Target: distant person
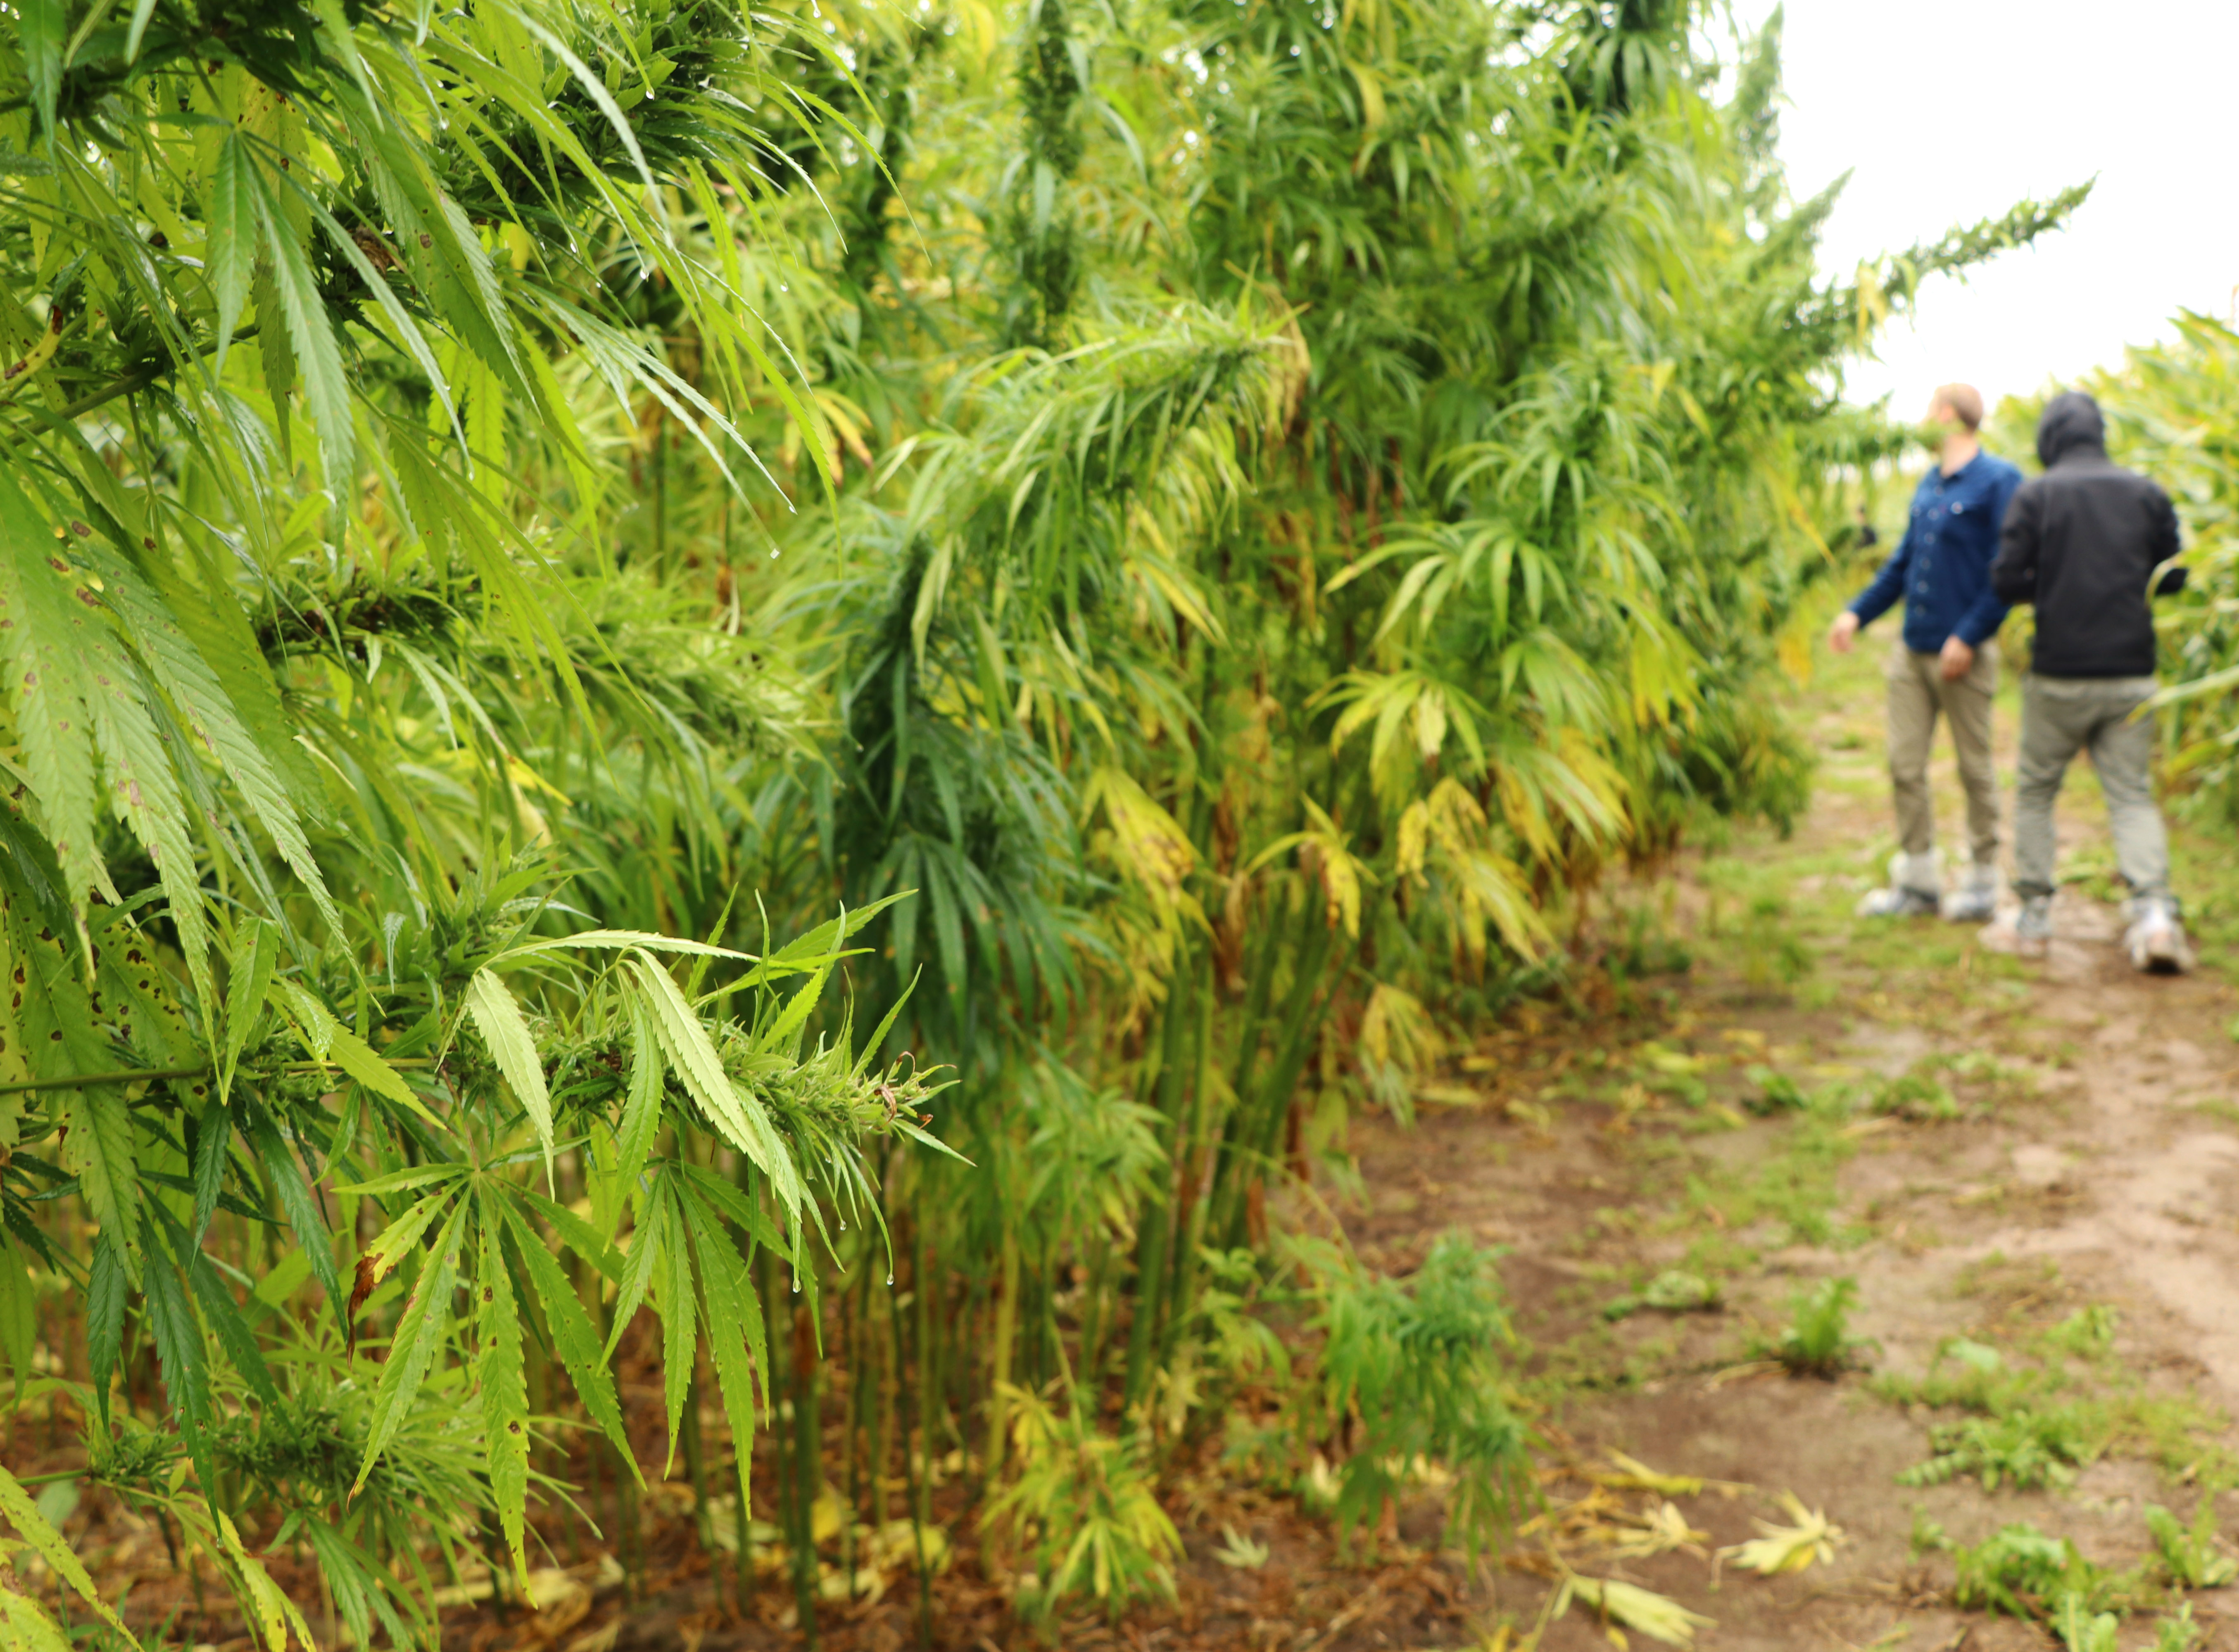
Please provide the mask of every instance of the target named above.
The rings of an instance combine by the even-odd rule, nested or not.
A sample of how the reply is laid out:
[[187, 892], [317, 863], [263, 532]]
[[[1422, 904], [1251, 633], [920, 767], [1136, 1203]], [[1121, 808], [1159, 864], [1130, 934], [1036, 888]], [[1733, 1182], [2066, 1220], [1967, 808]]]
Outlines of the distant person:
[[2040, 417], [2036, 447], [2045, 472], [2023, 485], [2006, 515], [1991, 581], [1999, 597], [2011, 603], [2035, 603], [2036, 637], [2024, 690], [2015, 823], [2016, 889], [2023, 902], [2013, 932], [2018, 952], [2041, 957], [2049, 947], [2056, 856], [2054, 805], [2070, 762], [2079, 749], [2088, 749], [2106, 800], [2119, 872], [2128, 886], [2126, 949], [2136, 968], [2154, 972], [2181, 972], [2192, 962], [2169, 884], [2165, 826], [2152, 794], [2153, 720], [2143, 710], [2156, 689], [2156, 639], [2149, 612], [2149, 589], [2168, 595], [2183, 587], [2185, 569], [2171, 567], [2156, 584], [2156, 572], [2181, 549], [2176, 516], [2168, 495], [2151, 480], [2115, 466], [2105, 454], [2103, 415], [2091, 396], [2072, 391], [2055, 397]]
[[[1858, 912], [1872, 917], [1947, 916], [1955, 921], [1983, 921], [1995, 912], [1997, 891], [1998, 833], [1996, 785], [1991, 744], [1991, 707], [1997, 672], [1996, 634], [2009, 610], [1989, 581], [2005, 508], [2022, 480], [2015, 465], [1983, 452], [1977, 435], [1983, 413], [1983, 397], [1972, 386], [1951, 383], [1934, 392], [1925, 422], [1937, 447], [1937, 461], [1916, 489], [1906, 533], [1870, 585], [1833, 623], [1829, 643], [1837, 653], [1850, 653], [1859, 630], [1902, 600], [1905, 615], [1886, 666], [1888, 757], [1900, 844], [1889, 886], [1866, 896]], [[1966, 799], [1971, 866], [1959, 890], [1945, 902], [1937, 852], [1928, 765], [1938, 713], [1949, 721]]]
[[1865, 505], [1860, 504], [1855, 509], [1857, 523], [1853, 541], [1854, 548], [1864, 550], [1873, 547], [1880, 542], [1880, 536]]

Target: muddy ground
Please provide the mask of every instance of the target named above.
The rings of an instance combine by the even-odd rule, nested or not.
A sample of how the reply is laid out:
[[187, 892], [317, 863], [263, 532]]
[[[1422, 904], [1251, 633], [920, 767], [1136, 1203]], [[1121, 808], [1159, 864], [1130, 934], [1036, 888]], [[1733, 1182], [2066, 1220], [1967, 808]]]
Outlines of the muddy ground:
[[[1814, 1646], [2004, 1649], [2052, 1644], [2041, 1629], [1953, 1607], [1950, 1557], [1911, 1543], [1919, 1520], [1967, 1544], [2024, 1519], [2117, 1567], [2149, 1555], [2144, 1503], [2192, 1512], [2202, 1485], [2229, 1484], [2227, 1412], [2239, 1401], [2239, 1064], [2233, 991], [2213, 968], [2181, 980], [2136, 977], [2118, 953], [2096, 791], [2085, 773], [2063, 800], [2063, 865], [2086, 872], [2056, 903], [2056, 943], [2043, 965], [2021, 965], [1969, 930], [1928, 920], [1892, 930], [1849, 916], [1891, 849], [1870, 687], [1853, 668], [1798, 706], [1825, 758], [1815, 806], [1788, 842], [1756, 838], [1682, 866], [1675, 886], [1633, 888], [1618, 901], [1664, 908], [1697, 956], [1685, 976], [1663, 983], [1658, 1036], [1643, 1046], [1529, 1014], [1480, 1045], [1486, 1104], [1356, 1134], [1371, 1210], [1353, 1224], [1356, 1242], [1388, 1268], [1404, 1268], [1430, 1235], [1456, 1226], [1510, 1249], [1502, 1271], [1543, 1370], [1571, 1377], [1551, 1416], [1581, 1463], [1621, 1450], [1659, 1470], [1747, 1484], [1751, 1491], [1677, 1500], [1717, 1544], [1740, 1542], [1788, 1491], [1844, 1529], [1833, 1561], [1768, 1583], [1671, 1553], [1624, 1572], [1716, 1620], [1700, 1643], [1733, 1652]], [[2023, 1363], [2034, 1339], [2095, 1305], [2115, 1310], [2112, 1347], [2080, 1385], [2132, 1416], [2134, 1430], [2059, 1490], [1986, 1492], [1977, 1479], [1913, 1489], [1896, 1477], [1929, 1456], [1930, 1427], [1959, 1414], [1903, 1401], [1950, 1338], [1963, 1337]], [[1960, 1118], [1857, 1116], [1831, 1130], [1832, 1184], [1818, 1243], [1750, 1194], [1797, 1184], [1799, 1125], [1720, 1113], [1760, 1092], [1751, 1066], [1869, 1094], [1908, 1074], [1937, 1074]], [[1804, 1284], [1842, 1276], [1857, 1281], [1860, 1369], [1829, 1382], [1747, 1364]], [[1660, 1271], [1691, 1263], [1723, 1285], [1720, 1310], [1602, 1321], [1594, 1308]], [[2239, 1647], [2239, 1590], [2196, 1596], [2202, 1646]], [[1577, 1610], [1545, 1633], [1548, 1652], [1607, 1643]], [[1509, 1578], [1501, 1602], [1528, 1625], [1545, 1590]], [[1695, 1080], [1681, 1097], [1638, 1091], [1667, 1068]], [[2151, 1612], [2123, 1626], [2117, 1645], [2155, 1645]], [[1959, 801], [1947, 771], [1938, 799], [1948, 841]], [[1576, 1479], [1550, 1483], [1558, 1501], [1585, 1490]]]

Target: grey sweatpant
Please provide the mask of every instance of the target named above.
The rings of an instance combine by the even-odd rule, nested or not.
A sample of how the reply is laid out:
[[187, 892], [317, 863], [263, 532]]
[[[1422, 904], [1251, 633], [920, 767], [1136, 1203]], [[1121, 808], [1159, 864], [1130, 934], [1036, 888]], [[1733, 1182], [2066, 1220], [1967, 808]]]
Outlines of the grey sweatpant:
[[1998, 652], [1995, 640], [1987, 640], [1978, 648], [1968, 675], [1950, 683], [1942, 680], [1939, 655], [1910, 651], [1899, 638], [1890, 651], [1887, 666], [1888, 759], [1901, 846], [1914, 865], [1922, 865], [1936, 844], [1928, 767], [1938, 713], [1949, 721], [1966, 800], [1967, 825], [1971, 855], [1975, 866], [1986, 870], [1996, 865], [1998, 846], [1996, 784], [1991, 745], [1991, 705], [1997, 681]]
[[2031, 674], [2025, 680], [2015, 819], [2016, 892], [2025, 898], [2054, 892], [2056, 841], [2053, 807], [2069, 764], [2079, 749], [2088, 749], [2107, 803], [2118, 871], [2135, 895], [2161, 897], [2168, 894], [2169, 858], [2164, 825], [2152, 794], [2153, 719], [2133, 715], [2156, 691], [2152, 677], [2110, 679], [2054, 678]]

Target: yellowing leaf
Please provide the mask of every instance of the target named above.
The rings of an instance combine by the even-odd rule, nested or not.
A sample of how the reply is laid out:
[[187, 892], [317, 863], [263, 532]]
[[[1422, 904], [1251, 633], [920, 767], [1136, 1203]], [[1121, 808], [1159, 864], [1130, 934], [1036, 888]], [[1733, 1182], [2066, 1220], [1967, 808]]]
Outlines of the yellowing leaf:
[[1840, 1528], [1830, 1525], [1823, 1511], [1807, 1511], [1792, 1493], [1783, 1493], [1779, 1500], [1794, 1523], [1785, 1527], [1759, 1519], [1752, 1520], [1761, 1536], [1717, 1551], [1720, 1562], [1731, 1559], [1737, 1567], [1769, 1576], [1802, 1571], [1816, 1561], [1828, 1562], [1844, 1536]]
[[65, 1582], [102, 1617], [121, 1634], [130, 1634], [118, 1616], [96, 1591], [94, 1583], [72, 1548], [42, 1512], [20, 1483], [5, 1468], [0, 1468], [0, 1511]]
[[1676, 1550], [1702, 1556], [1710, 1534], [1691, 1527], [1678, 1505], [1667, 1500], [1630, 1519], [1637, 1523], [1636, 1529], [1622, 1534], [1612, 1546], [1611, 1553], [1619, 1559], [1638, 1559]]
[[1712, 1626], [1715, 1621], [1685, 1609], [1669, 1597], [1636, 1585], [1612, 1579], [1593, 1579], [1573, 1574], [1566, 1578], [1555, 1616], [1559, 1616], [1571, 1597], [1584, 1602], [1611, 1624], [1623, 1625], [1663, 1644], [1688, 1649], [1695, 1647], [1698, 1630]]
[[1664, 1474], [1621, 1452], [1612, 1451], [1608, 1454], [1613, 1471], [1595, 1473], [1591, 1476], [1597, 1484], [1617, 1489], [1649, 1489], [1668, 1496], [1699, 1495], [1705, 1482], [1699, 1476]]

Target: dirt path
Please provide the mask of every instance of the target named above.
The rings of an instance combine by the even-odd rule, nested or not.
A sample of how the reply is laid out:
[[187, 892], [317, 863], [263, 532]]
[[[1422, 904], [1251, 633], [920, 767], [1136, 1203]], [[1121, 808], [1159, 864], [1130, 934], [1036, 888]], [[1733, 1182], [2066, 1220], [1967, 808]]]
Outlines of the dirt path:
[[[1380, 1122], [1355, 1134], [1369, 1203], [1349, 1226], [1366, 1256], [1395, 1271], [1452, 1227], [1509, 1249], [1502, 1265], [1551, 1416], [1583, 1469], [1620, 1450], [1659, 1470], [1751, 1487], [1674, 1500], [1716, 1544], [1737, 1543], [1787, 1490], [1844, 1529], [1833, 1561], [1770, 1582], [1678, 1552], [1597, 1569], [1658, 1589], [1717, 1621], [1701, 1643], [1727, 1652], [1806, 1646], [2012, 1649], [2054, 1644], [2037, 1626], [1954, 1608], [1952, 1556], [1912, 1543], [1917, 1521], [1965, 1545], [2024, 1520], [2111, 1568], [2151, 1556], [2143, 1506], [2158, 1503], [2189, 1518], [2202, 1491], [2235, 1483], [2228, 1413], [2239, 1410], [2239, 1050], [2228, 1032], [2239, 998], [2212, 972], [2176, 981], [2135, 977], [2117, 952], [2096, 788], [2084, 775], [2063, 800], [2063, 866], [2087, 874], [2059, 898], [2053, 955], [2028, 965], [1982, 947], [1972, 931], [1932, 922], [1890, 930], [1849, 915], [1890, 852], [1872, 682], [1854, 665], [1797, 706], [1827, 758], [1815, 807], [1791, 840], [1743, 839], [1624, 898], [1603, 929], [1621, 934], [1630, 902], [1696, 954], [1685, 974], [1636, 980], [1586, 1018], [1527, 1014], [1459, 1063], [1484, 1100], [1423, 1119], [1412, 1132]], [[1971, 1356], [2008, 1382], [2003, 1410], [2089, 1422], [2070, 1484], [1986, 1491], [1979, 1476], [1914, 1488], [1897, 1477], [1930, 1456], [1930, 1429], [1969, 1416], [1918, 1385], [1933, 1374], [1949, 1390]], [[1839, 1276], [1857, 1282], [1853, 1333], [1871, 1342], [1860, 1369], [1835, 1382], [1798, 1380], [1745, 1361], [1786, 1322], [1797, 1290]], [[1672, 1269], [1717, 1284], [1718, 1310], [1605, 1318], [1603, 1305]], [[2198, 1646], [2239, 1648], [2239, 1589], [2196, 1595]], [[1817, 1099], [1806, 1113], [1758, 1119], [1770, 1071]], [[1548, 1652], [1606, 1644], [1601, 1627], [1578, 1609], [1546, 1633]], [[1549, 1586], [1511, 1573], [1501, 1604], [1528, 1625]], [[1586, 1574], [1596, 1554], [1591, 1503], [1566, 1561]], [[2116, 1644], [2156, 1647], [2156, 1612], [2137, 1610]], [[1557, 1509], [1590, 1490], [1577, 1476], [1549, 1482]], [[1960, 818], [1947, 772], [1939, 820]], [[2239, 1522], [2239, 1497], [2220, 1496], [2220, 1516]]]

